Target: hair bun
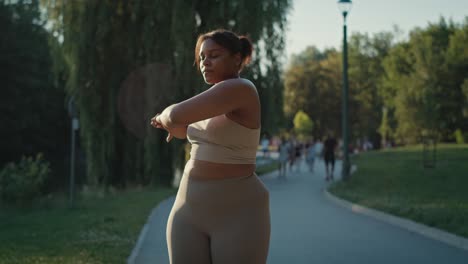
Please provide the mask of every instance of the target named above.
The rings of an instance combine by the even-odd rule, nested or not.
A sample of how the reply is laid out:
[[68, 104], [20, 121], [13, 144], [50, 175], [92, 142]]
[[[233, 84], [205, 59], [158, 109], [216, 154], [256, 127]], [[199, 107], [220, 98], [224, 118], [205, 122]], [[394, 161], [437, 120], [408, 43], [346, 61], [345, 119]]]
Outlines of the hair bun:
[[251, 61], [250, 60], [253, 50], [253, 46], [252, 43], [249, 38], [248, 38], [245, 36], [240, 36], [239, 38], [241, 46], [240, 48], [240, 52], [242, 56], [245, 60], [244, 63], [247, 64]]

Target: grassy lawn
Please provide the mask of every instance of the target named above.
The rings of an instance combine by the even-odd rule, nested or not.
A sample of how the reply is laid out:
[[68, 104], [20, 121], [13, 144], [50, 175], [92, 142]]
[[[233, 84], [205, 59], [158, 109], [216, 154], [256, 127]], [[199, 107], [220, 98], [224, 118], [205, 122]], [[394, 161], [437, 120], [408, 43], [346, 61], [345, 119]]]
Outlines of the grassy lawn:
[[[167, 197], [176, 193], [176, 189], [169, 189], [147, 190], [134, 190], [104, 195], [93, 194], [80, 197], [74, 209], [69, 209], [66, 197], [54, 197], [33, 207], [20, 209], [0, 207], [0, 264], [12, 263], [25, 264], [46, 264], [81, 263], [85, 264], [110, 263], [125, 263], [133, 248], [140, 232], [154, 206]], [[257, 168], [257, 174], [264, 174], [276, 169], [277, 165], [273, 160]]]
[[340, 197], [362, 205], [414, 220], [418, 222], [463, 236], [468, 238], [468, 145], [438, 145], [437, 150], [437, 159], [436, 168], [424, 169], [422, 165], [422, 147], [418, 146], [375, 152], [364, 153], [353, 158], [352, 162], [358, 165], [358, 169], [349, 182], [339, 182], [330, 187], [330, 192]]
[[0, 208], [0, 263], [42, 264], [83, 263], [89, 264], [98, 263], [125, 263], [135, 244], [139, 234], [153, 207], [162, 200], [170, 195], [175, 193], [175, 189], [161, 189], [157, 190], [135, 190], [105, 195], [90, 195], [80, 198], [75, 209], [68, 209], [66, 198], [55, 198], [46, 206], [40, 206], [40, 208], [10, 209]]
[[268, 161], [264, 162], [264, 164], [257, 166], [255, 173], [260, 176], [260, 175], [269, 173], [279, 169], [279, 162], [276, 160], [272, 159], [268, 159]]

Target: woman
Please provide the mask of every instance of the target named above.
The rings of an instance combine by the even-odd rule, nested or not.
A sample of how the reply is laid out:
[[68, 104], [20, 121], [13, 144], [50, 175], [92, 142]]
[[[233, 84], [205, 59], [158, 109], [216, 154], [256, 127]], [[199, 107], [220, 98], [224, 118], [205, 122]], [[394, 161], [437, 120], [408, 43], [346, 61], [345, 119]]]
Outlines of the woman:
[[283, 137], [281, 140], [281, 142], [279, 148], [279, 178], [281, 179], [285, 179], [286, 177], [286, 171], [287, 163], [289, 158], [290, 146], [288, 141]]
[[239, 77], [240, 72], [249, 61], [252, 53], [252, 44], [247, 38], [226, 30], [217, 30], [199, 36], [195, 50], [195, 62], [201, 72], [206, 83], [212, 85], [209, 89], [185, 101], [169, 106], [151, 120], [152, 126], [168, 131], [168, 142], [174, 137], [182, 139], [187, 138], [191, 144], [191, 158], [186, 164], [174, 205], [171, 211], [167, 226], [167, 241], [170, 260], [172, 264], [199, 263], [266, 263], [270, 234], [269, 194], [265, 187], [255, 174], [256, 153], [260, 135], [260, 102], [255, 86], [248, 80]]
[[312, 139], [306, 147], [306, 162], [309, 168], [309, 171], [312, 172], [314, 171], [314, 166], [316, 150], [314, 141]]
[[329, 132], [327, 136], [327, 138], [324, 143], [324, 149], [323, 147], [325, 165], [326, 171], [326, 176], [325, 181], [333, 180], [334, 169], [335, 161], [335, 150], [337, 146], [338, 145], [336, 140], [331, 132]]

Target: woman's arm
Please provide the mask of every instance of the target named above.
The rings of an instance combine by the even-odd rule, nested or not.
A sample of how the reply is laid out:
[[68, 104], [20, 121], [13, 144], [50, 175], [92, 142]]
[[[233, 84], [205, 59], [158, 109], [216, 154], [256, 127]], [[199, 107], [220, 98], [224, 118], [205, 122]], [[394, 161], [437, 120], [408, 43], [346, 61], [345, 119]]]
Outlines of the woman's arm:
[[177, 126], [179, 127], [174, 127], [170, 130], [170, 134], [174, 137], [180, 139], [185, 139], [187, 135], [187, 127], [189, 126]]
[[187, 126], [180, 126], [174, 127], [169, 130], [168, 128], [163, 126], [160, 122], [158, 122], [156, 118], [160, 115], [159, 112], [156, 116], [151, 119], [151, 125], [157, 128], [166, 130], [169, 133], [166, 139], [167, 142], [169, 142], [172, 138], [173, 137], [180, 139], [185, 139], [187, 135]]
[[166, 108], [161, 114], [156, 117], [157, 122], [161, 123], [164, 128], [170, 132], [173, 128], [184, 127], [192, 123], [219, 115], [229, 113], [252, 105], [258, 103], [258, 96], [255, 87], [250, 81], [243, 79], [229, 79], [213, 86], [209, 89], [191, 98], [177, 104], [172, 105]]

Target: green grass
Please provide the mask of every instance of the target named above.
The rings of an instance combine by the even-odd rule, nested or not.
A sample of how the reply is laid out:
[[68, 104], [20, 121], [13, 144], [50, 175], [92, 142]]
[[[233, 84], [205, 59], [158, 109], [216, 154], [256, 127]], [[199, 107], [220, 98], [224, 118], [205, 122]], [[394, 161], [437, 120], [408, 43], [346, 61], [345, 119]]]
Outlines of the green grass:
[[353, 158], [352, 162], [357, 164], [358, 169], [348, 182], [339, 182], [331, 186], [330, 192], [340, 197], [362, 205], [414, 220], [423, 224], [442, 229], [468, 238], [468, 145], [437, 145], [437, 160], [436, 167], [431, 169], [424, 169], [422, 165], [422, 147], [418, 146], [375, 152], [364, 153]]
[[74, 209], [68, 209], [64, 198], [52, 198], [52, 202], [48, 202], [46, 206], [19, 209], [7, 208], [0, 208], [0, 263], [42, 264], [83, 263], [89, 264], [100, 263], [125, 263], [133, 248], [140, 232], [148, 217], [152, 208], [163, 199], [175, 193], [175, 189], [161, 189], [157, 190], [134, 190], [104, 195], [90, 195], [79, 199]]
[[264, 174], [265, 174], [278, 170], [279, 168], [280, 163], [276, 160], [271, 159], [271, 161], [263, 165], [257, 167], [255, 173], [260, 176]]
[[[125, 263], [135, 244], [139, 234], [149, 215], [152, 208], [162, 200], [170, 195], [175, 194], [176, 189], [160, 189], [158, 190], [133, 190], [103, 195], [97, 193], [82, 195], [78, 200], [74, 209], [69, 209], [66, 197], [53, 197], [45, 201], [37, 202], [35, 206], [20, 209], [0, 207], [0, 264], [12, 263], [25, 264], [43, 264], [84, 263], [88, 264], [109, 263]], [[257, 168], [257, 174], [260, 175], [277, 169], [277, 164], [273, 161]]]

